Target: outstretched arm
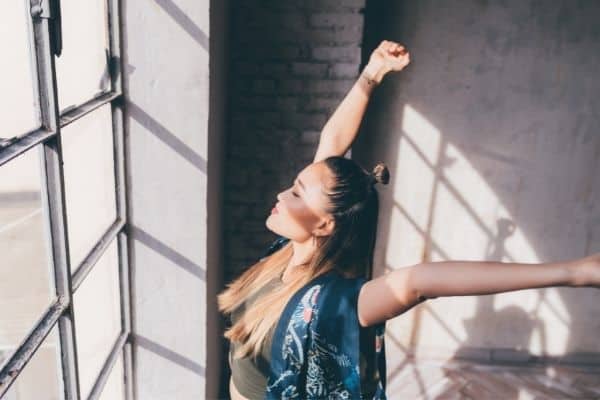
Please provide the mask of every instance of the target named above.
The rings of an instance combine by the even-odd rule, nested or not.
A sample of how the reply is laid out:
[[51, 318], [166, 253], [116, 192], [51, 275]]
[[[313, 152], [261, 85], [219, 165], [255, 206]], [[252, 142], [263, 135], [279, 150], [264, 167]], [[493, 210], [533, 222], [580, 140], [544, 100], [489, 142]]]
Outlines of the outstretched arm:
[[369, 326], [393, 318], [425, 300], [437, 297], [492, 294], [523, 289], [559, 286], [591, 286], [600, 288], [600, 252], [587, 257], [570, 261], [534, 264], [510, 263], [487, 261], [448, 261], [423, 263], [399, 269], [365, 283], [359, 293], [358, 308], [359, 319], [362, 326]]
[[384, 40], [373, 52], [368, 63], [355, 83], [322, 129], [318, 147], [313, 163], [335, 155], [340, 156], [344, 155], [355, 139], [373, 89], [378, 85], [386, 74], [391, 71], [401, 71], [409, 62], [409, 54], [403, 46], [397, 43]]

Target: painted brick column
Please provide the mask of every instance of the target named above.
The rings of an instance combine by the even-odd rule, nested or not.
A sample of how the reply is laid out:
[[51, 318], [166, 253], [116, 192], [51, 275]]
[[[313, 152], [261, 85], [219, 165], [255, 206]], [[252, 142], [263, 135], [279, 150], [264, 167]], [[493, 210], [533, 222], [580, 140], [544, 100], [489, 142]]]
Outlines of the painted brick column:
[[364, 0], [261, 1], [247, 0], [231, 4], [230, 35], [228, 130], [226, 149], [226, 193], [225, 198], [226, 282], [237, 276], [255, 260], [275, 236], [264, 224], [279, 192], [291, 184], [294, 176], [314, 158], [321, 129], [358, 76], [361, 57]]

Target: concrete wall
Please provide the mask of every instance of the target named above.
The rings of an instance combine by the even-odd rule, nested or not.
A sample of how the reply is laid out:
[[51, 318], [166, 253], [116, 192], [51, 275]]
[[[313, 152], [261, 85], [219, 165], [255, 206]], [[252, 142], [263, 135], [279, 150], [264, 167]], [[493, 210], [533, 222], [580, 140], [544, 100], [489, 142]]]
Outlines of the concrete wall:
[[[388, 78], [374, 95], [360, 136], [353, 149], [353, 157], [368, 168], [381, 159], [390, 167], [392, 179], [389, 187], [380, 187], [381, 208], [375, 277], [387, 270], [429, 260], [491, 260], [523, 262], [561, 261], [600, 251], [600, 105], [597, 95], [600, 85], [597, 75], [600, 39], [600, 3], [592, 1], [505, 1], [423, 2], [367, 2], [366, 47], [384, 38], [401, 42], [411, 51], [411, 64], [398, 75]], [[518, 359], [547, 355], [578, 361], [598, 359], [600, 322], [600, 293], [595, 289], [552, 288], [478, 297], [459, 297], [434, 300], [388, 322], [388, 371], [397, 371], [406, 354], [417, 352], [424, 356], [446, 357], [455, 354], [491, 360]], [[395, 375], [391, 372], [390, 393]]]
[[[137, 399], [184, 399], [213, 397], [218, 373], [206, 367], [217, 361], [214, 326], [206, 317], [214, 318], [214, 303], [207, 301], [207, 296], [214, 297], [214, 287], [218, 287], [220, 259], [219, 229], [220, 177], [222, 143], [221, 139], [223, 98], [208, 84], [223, 85], [223, 76], [217, 71], [214, 76], [209, 69], [222, 66], [222, 60], [212, 60], [212, 51], [218, 56], [224, 50], [209, 39], [211, 20], [222, 29], [225, 2], [216, 6], [217, 15], [209, 16], [210, 1], [183, 1], [161, 0], [138, 2], [124, 1], [123, 14], [124, 34], [124, 75], [128, 99], [126, 116], [130, 213], [131, 259], [134, 317], [134, 361]], [[211, 33], [221, 39], [222, 32]]]

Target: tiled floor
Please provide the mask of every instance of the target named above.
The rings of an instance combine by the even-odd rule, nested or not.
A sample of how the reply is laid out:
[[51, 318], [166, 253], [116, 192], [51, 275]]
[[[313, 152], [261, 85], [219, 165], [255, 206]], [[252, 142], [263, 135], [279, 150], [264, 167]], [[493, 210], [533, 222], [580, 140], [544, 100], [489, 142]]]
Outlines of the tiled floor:
[[530, 365], [521, 366], [509, 365], [488, 365], [457, 361], [447, 362], [419, 361], [405, 364], [392, 384], [388, 386], [386, 392], [390, 400], [401, 399], [488, 399], [509, 400], [550, 399], [554, 400], [571, 399], [600, 399], [600, 366], [578, 366], [556, 365], [552, 366]]

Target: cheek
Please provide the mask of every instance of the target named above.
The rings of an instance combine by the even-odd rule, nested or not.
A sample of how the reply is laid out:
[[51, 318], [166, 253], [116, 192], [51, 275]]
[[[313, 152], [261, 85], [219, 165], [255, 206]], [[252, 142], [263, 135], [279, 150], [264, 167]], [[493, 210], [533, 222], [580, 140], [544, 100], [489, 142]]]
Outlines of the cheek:
[[290, 205], [287, 211], [286, 216], [293, 220], [293, 222], [299, 225], [306, 227], [307, 229], [311, 229], [319, 220], [312, 210], [308, 207], [304, 201], [297, 201]]
[[303, 201], [298, 201], [288, 202], [280, 213], [270, 215], [267, 220], [267, 225], [270, 229], [287, 237], [302, 240], [309, 236], [311, 231], [315, 226], [319, 219]]

